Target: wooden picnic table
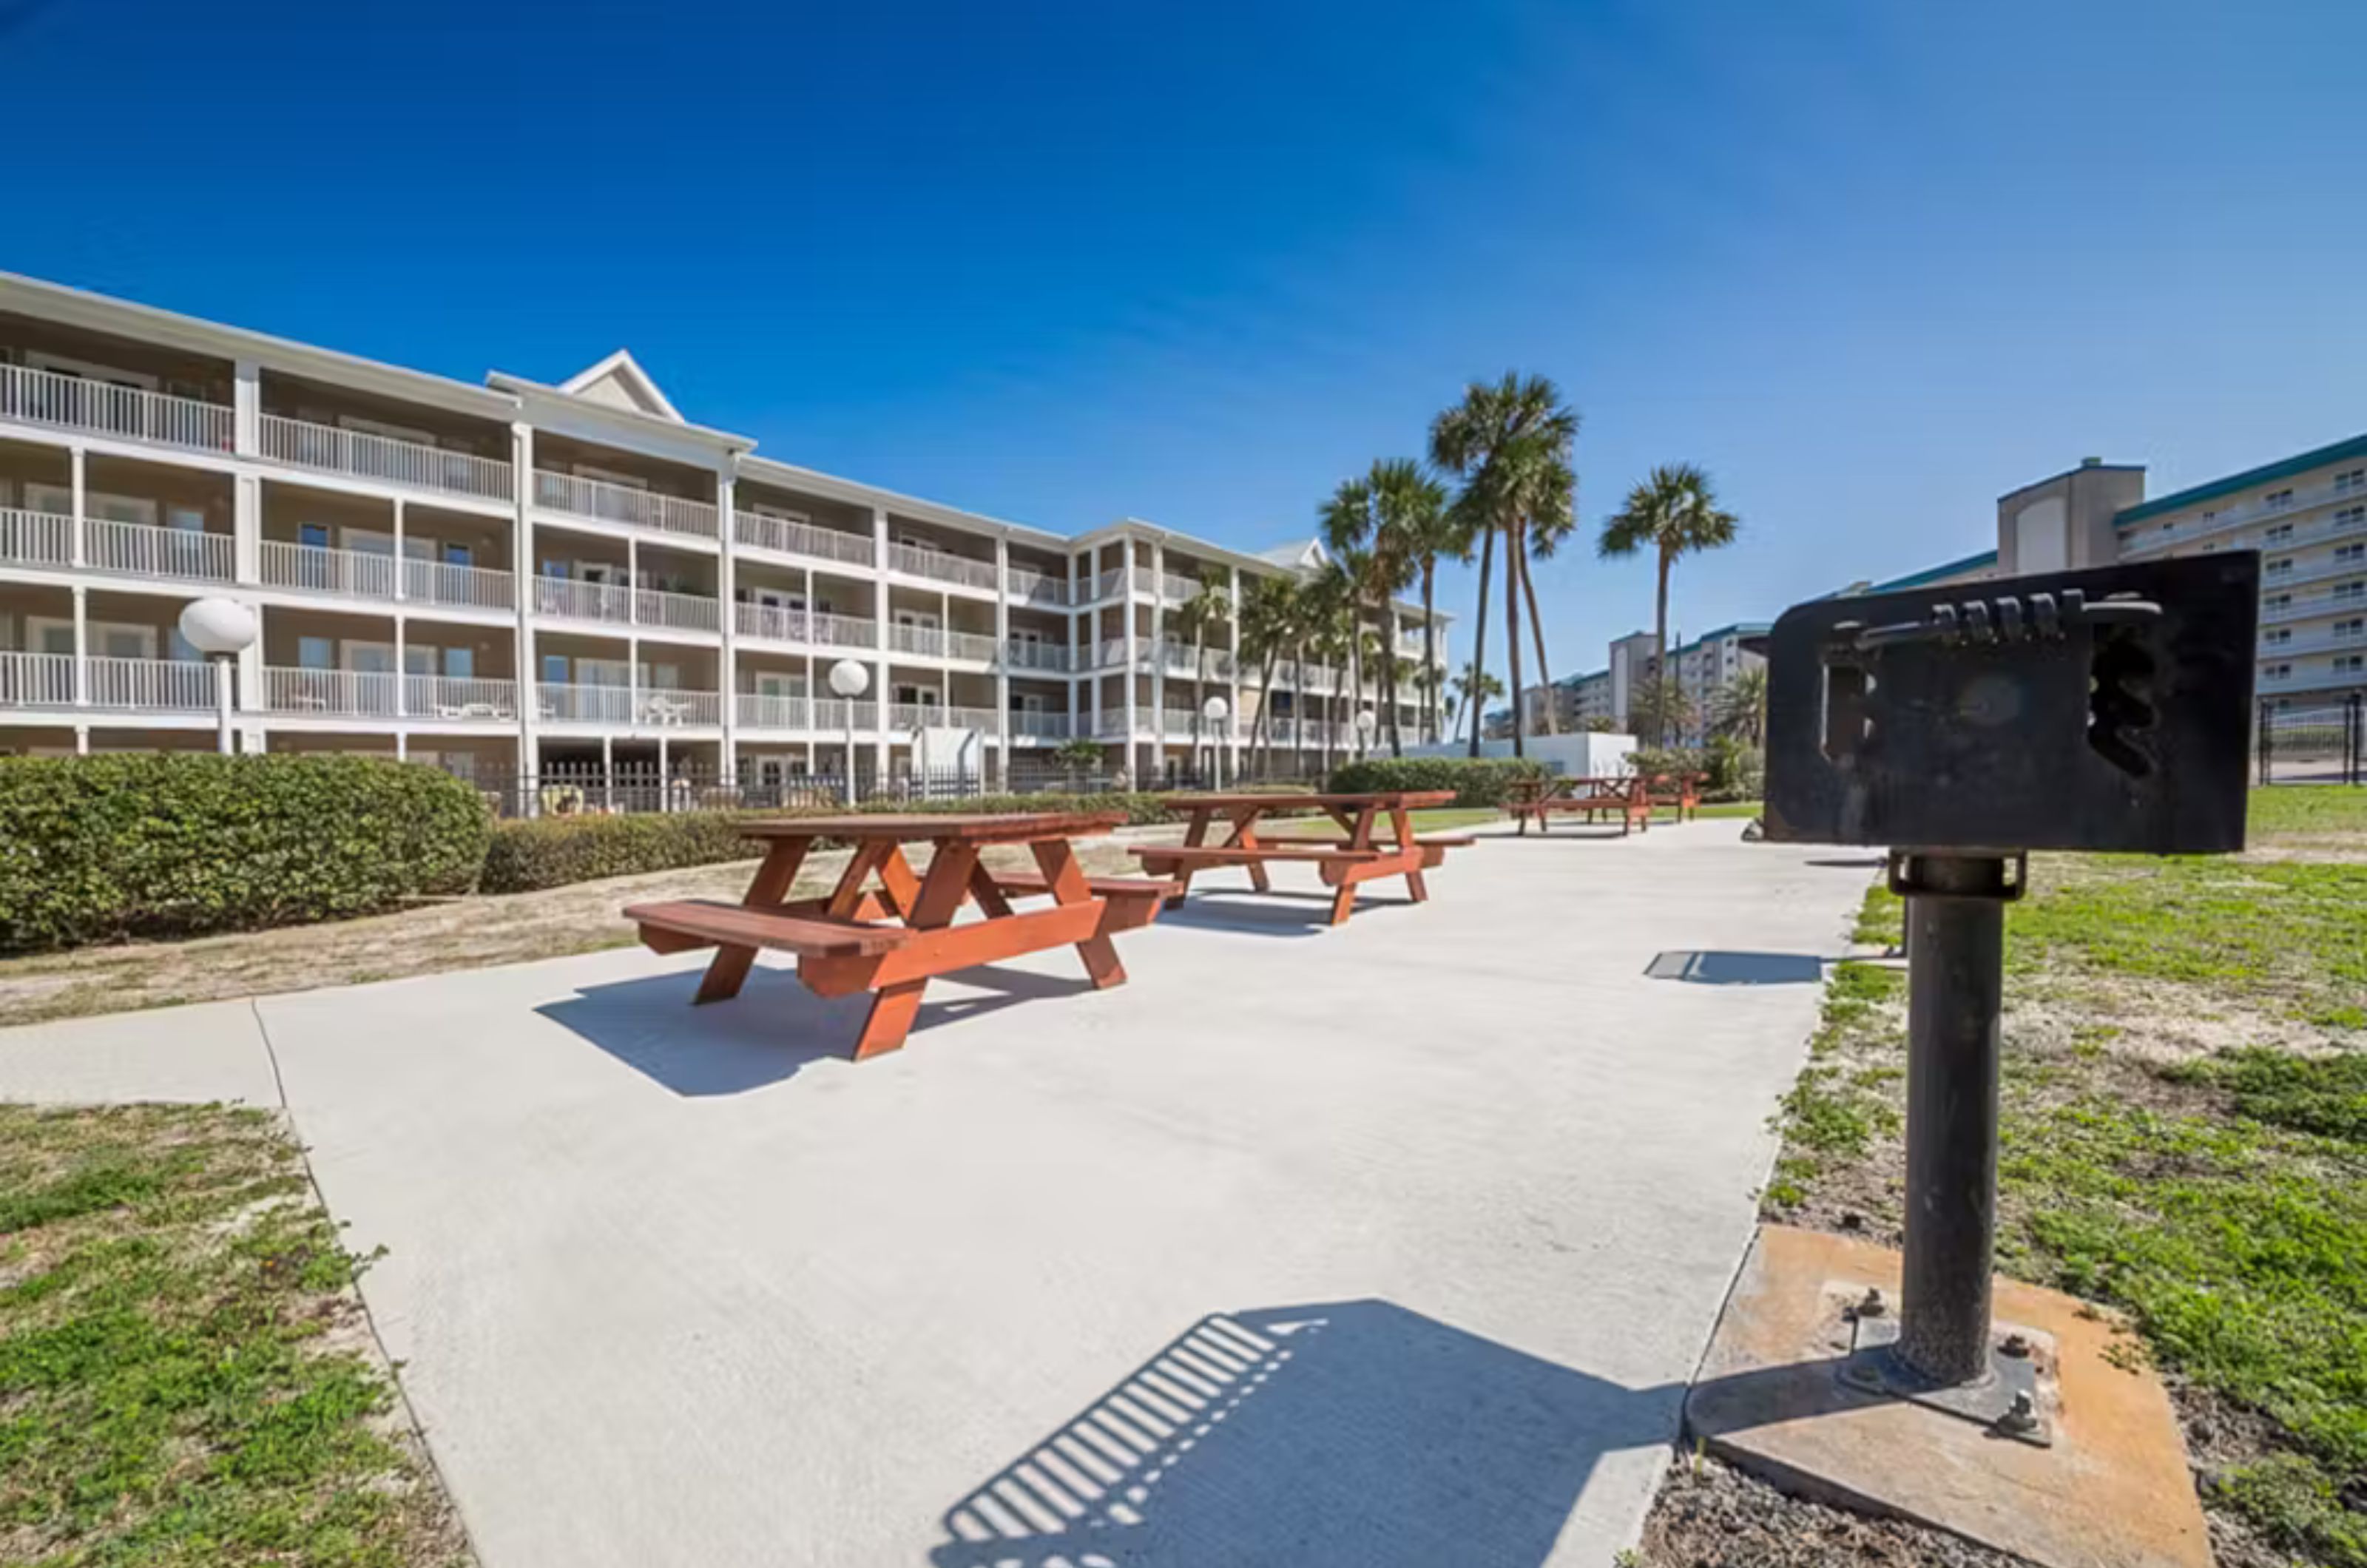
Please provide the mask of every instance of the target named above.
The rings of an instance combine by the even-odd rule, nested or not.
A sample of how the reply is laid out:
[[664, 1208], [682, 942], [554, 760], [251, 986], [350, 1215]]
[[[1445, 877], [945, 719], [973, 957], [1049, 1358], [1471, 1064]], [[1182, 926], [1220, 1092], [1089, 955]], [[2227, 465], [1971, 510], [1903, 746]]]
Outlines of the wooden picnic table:
[[[678, 900], [629, 907], [644, 945], [663, 953], [718, 947], [694, 1001], [702, 1005], [737, 996], [761, 947], [795, 953], [801, 982], [821, 997], [877, 993], [853, 1054], [857, 1061], [897, 1049], [905, 1040], [930, 977], [1061, 945], [1074, 945], [1095, 988], [1114, 987], [1127, 978], [1110, 940], [1112, 932], [1150, 923], [1172, 889], [1165, 881], [1086, 876], [1070, 840], [1108, 832], [1125, 819], [1116, 812], [855, 815], [751, 821], [742, 830], [767, 851], [742, 901]], [[831, 895], [790, 901], [796, 876], [818, 840], [853, 844], [855, 850]], [[981, 852], [991, 846], [1025, 846], [1033, 852], [1036, 872], [993, 871], [982, 863]], [[903, 846], [922, 841], [933, 846], [925, 873], [914, 873]], [[1048, 908], [1015, 911], [1013, 899], [1048, 895]], [[974, 900], [984, 918], [956, 925], [956, 914]]]
[[[1450, 804], [1453, 790], [1331, 794], [1289, 793], [1183, 794], [1162, 796], [1163, 806], [1187, 816], [1188, 828], [1183, 846], [1141, 846], [1131, 851], [1148, 871], [1173, 881], [1171, 907], [1183, 901], [1195, 871], [1228, 866], [1245, 868], [1255, 891], [1270, 891], [1267, 865], [1282, 861], [1318, 864], [1324, 884], [1335, 889], [1330, 923], [1344, 924], [1353, 911], [1357, 886], [1381, 877], [1403, 876], [1414, 902], [1428, 897], [1422, 872], [1442, 863], [1445, 850], [1473, 843], [1468, 836], [1416, 837], [1410, 812]], [[1344, 837], [1260, 831], [1258, 822], [1278, 812], [1301, 812], [1319, 808], [1344, 830]], [[1228, 831], [1219, 843], [1208, 843], [1210, 833], [1221, 824]]]
[[1632, 829], [1648, 830], [1653, 802], [1648, 781], [1637, 775], [1613, 776], [1562, 776], [1515, 782], [1507, 791], [1504, 808], [1515, 818], [1518, 833], [1524, 835], [1532, 819], [1546, 833], [1553, 816], [1583, 814], [1591, 825], [1601, 812], [1618, 818], [1623, 837]]

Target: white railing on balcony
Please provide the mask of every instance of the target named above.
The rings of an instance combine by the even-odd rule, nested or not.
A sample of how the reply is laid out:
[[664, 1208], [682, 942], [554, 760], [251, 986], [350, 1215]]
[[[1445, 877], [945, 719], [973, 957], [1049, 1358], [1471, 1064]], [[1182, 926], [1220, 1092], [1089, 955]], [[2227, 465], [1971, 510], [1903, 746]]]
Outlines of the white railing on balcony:
[[450, 677], [414, 673], [403, 676], [401, 689], [403, 712], [406, 716], [458, 721], [505, 721], [516, 717], [516, 683], [507, 679]]
[[90, 705], [96, 707], [188, 711], [213, 711], [218, 705], [217, 671], [210, 662], [198, 660], [182, 660], [94, 656], [86, 660], [85, 682]]
[[1094, 726], [1094, 738], [1101, 739], [1123, 739], [1127, 737], [1126, 716], [1123, 709], [1112, 707], [1104, 709]]
[[1040, 640], [1013, 639], [1003, 645], [1001, 659], [1006, 668], [1061, 671], [1070, 669], [1070, 649], [1066, 644]]
[[538, 574], [533, 581], [533, 608], [537, 614], [577, 619], [623, 623], [632, 620], [633, 592], [621, 584], [591, 582]]
[[551, 722], [627, 724], [633, 717], [635, 694], [629, 687], [571, 682], [538, 682], [536, 694], [539, 717]]
[[2316, 560], [2297, 560], [2282, 571], [2264, 570], [2261, 581], [2263, 592], [2272, 592], [2284, 587], [2367, 572], [2367, 558], [2331, 556]]
[[1162, 573], [1159, 581], [1159, 592], [1163, 602], [1178, 604], [1187, 603], [1197, 595], [1202, 585], [1197, 579], [1172, 573]]
[[812, 703], [803, 695], [739, 693], [736, 697], [736, 718], [740, 725], [753, 728], [807, 730], [812, 728]]
[[265, 670], [265, 709], [277, 715], [345, 716], [395, 717], [400, 712], [400, 680], [392, 672], [270, 667]]
[[2259, 645], [2259, 656], [2264, 659], [2276, 659], [2331, 650], [2349, 650], [2367, 647], [2367, 623], [2354, 617], [2326, 628], [2303, 634], [2291, 634], [2282, 642], [2264, 636]]
[[230, 452], [234, 446], [236, 417], [232, 407], [17, 366], [0, 366], [0, 419], [96, 433], [124, 439], [211, 452]]
[[[1161, 711], [1160, 717], [1160, 733], [1168, 738], [1195, 738], [1203, 734], [1204, 723], [1201, 716], [1186, 709], [1167, 708]], [[1206, 727], [1212, 734], [1216, 727]]]
[[1106, 669], [1125, 665], [1131, 655], [1133, 645], [1130, 638], [1120, 637], [1104, 639], [1093, 647], [1094, 669]]
[[870, 648], [875, 646], [876, 624], [867, 618], [817, 612], [810, 616], [813, 639], [818, 644], [840, 647]]
[[899, 544], [890, 546], [889, 564], [891, 570], [903, 574], [977, 588], [991, 589], [995, 586], [994, 563], [924, 547]]
[[409, 600], [445, 606], [504, 610], [514, 607], [515, 580], [509, 571], [408, 558], [402, 563], [403, 596]]
[[636, 723], [662, 728], [688, 725], [712, 726], [720, 723], [721, 703], [719, 693], [677, 689], [654, 689], [640, 691]]
[[265, 585], [312, 592], [383, 598], [394, 597], [399, 566], [393, 555], [320, 547], [266, 539], [260, 542], [261, 580]]
[[1013, 567], [1009, 570], [1006, 580], [1006, 593], [1031, 604], [1064, 605], [1069, 603], [1069, 585], [1066, 578], [1037, 572], [1029, 569]]
[[229, 582], [235, 578], [235, 543], [230, 535], [90, 518], [85, 520], [85, 560], [90, 570], [146, 577]]
[[900, 730], [944, 726], [947, 721], [946, 709], [938, 705], [928, 703], [894, 703], [889, 708], [889, 728], [893, 730]]
[[1114, 568], [1101, 573], [1093, 584], [1093, 596], [1097, 601], [1122, 596], [1126, 592], [1127, 577], [1124, 568]]
[[0, 707], [68, 707], [74, 703], [74, 660], [70, 655], [0, 650]]
[[67, 515], [0, 507], [0, 560], [25, 565], [63, 566], [71, 563], [73, 555], [73, 519]]
[[[2330, 483], [2295, 490], [2290, 502], [2272, 505], [2265, 498], [2242, 504], [2219, 507], [2207, 523], [2199, 516], [2167, 525], [2156, 520], [2142, 521], [2121, 530], [2123, 554], [2137, 555], [2221, 534], [2269, 519], [2288, 517], [2337, 502], [2367, 500], [2367, 492], [2357, 487]], [[2338, 531], [2327, 523], [2296, 524], [2293, 535], [2285, 540], [2268, 542], [2263, 547], [2302, 543]]]
[[734, 511], [735, 536], [739, 542], [761, 548], [866, 566], [874, 561], [874, 540], [868, 536], [820, 527], [806, 522]]
[[1009, 732], [1013, 737], [1024, 739], [1066, 739], [1070, 732], [1070, 716], [1065, 713], [1041, 712], [1014, 709], [1008, 716]]
[[676, 533], [713, 537], [718, 534], [718, 511], [713, 503], [547, 470], [535, 471], [534, 502], [538, 506], [576, 516], [651, 527]]
[[808, 612], [781, 606], [747, 603], [735, 605], [735, 623], [738, 633], [742, 636], [786, 641], [807, 642], [811, 640], [811, 617]]
[[889, 647], [891, 651], [931, 657], [941, 657], [946, 651], [946, 633], [938, 627], [899, 624], [889, 626]]
[[719, 627], [719, 602], [713, 597], [640, 588], [634, 594], [635, 619], [640, 625], [712, 631]]
[[970, 729], [991, 734], [1000, 732], [1000, 716], [994, 708], [957, 705], [946, 710], [938, 722], [947, 727]]
[[1230, 680], [1235, 666], [1233, 655], [1226, 649], [1173, 642], [1161, 644], [1160, 651], [1163, 671], [1170, 674], [1214, 682]]
[[454, 450], [263, 413], [259, 432], [263, 456], [279, 462], [316, 470], [379, 480], [406, 487], [504, 502], [515, 498], [513, 471], [510, 463]]
[[946, 633], [946, 655], [954, 659], [991, 662], [998, 657], [1002, 645], [991, 636], [953, 630]]
[[2276, 624], [2367, 606], [2367, 577], [2359, 580], [2339, 583], [2329, 592], [2289, 595], [2278, 594], [2264, 601], [2259, 616], [2263, 624]]
[[877, 726], [878, 706], [876, 698], [850, 699], [832, 697], [816, 700], [815, 705], [815, 727], [818, 730], [842, 732], [850, 728], [867, 731]]

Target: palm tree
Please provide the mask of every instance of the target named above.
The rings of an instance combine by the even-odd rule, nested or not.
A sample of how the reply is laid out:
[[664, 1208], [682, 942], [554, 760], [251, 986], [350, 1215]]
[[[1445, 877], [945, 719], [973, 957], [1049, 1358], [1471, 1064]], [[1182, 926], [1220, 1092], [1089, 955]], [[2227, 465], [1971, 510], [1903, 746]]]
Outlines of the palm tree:
[[1263, 768], [1272, 770], [1273, 691], [1276, 666], [1282, 655], [1298, 642], [1302, 635], [1301, 584], [1294, 578], [1279, 575], [1256, 579], [1244, 597], [1240, 611], [1240, 656], [1257, 661], [1261, 697], [1252, 739], [1263, 739]]
[[1715, 719], [1721, 732], [1737, 736], [1755, 747], [1763, 742], [1768, 686], [1766, 666], [1760, 664], [1742, 669], [1719, 690], [1715, 700]]
[[[1559, 391], [1548, 378], [1507, 373], [1497, 384], [1470, 384], [1462, 402], [1436, 416], [1430, 434], [1433, 462], [1465, 480], [1456, 506], [1483, 540], [1481, 604], [1475, 627], [1475, 670], [1485, 623], [1488, 557], [1495, 534], [1503, 535], [1506, 570], [1505, 621], [1510, 682], [1516, 705], [1523, 682], [1520, 641], [1520, 605], [1525, 596], [1534, 610], [1535, 595], [1527, 576], [1528, 539], [1533, 526], [1557, 537], [1574, 507], [1575, 479], [1571, 454], [1580, 418], [1562, 404]], [[1512, 738], [1516, 755], [1525, 755], [1517, 705]], [[1471, 754], [1479, 752], [1479, 728], [1475, 717]]]
[[1630, 692], [1628, 715], [1648, 728], [1653, 747], [1662, 746], [1670, 730], [1682, 735], [1693, 717], [1693, 705], [1679, 682], [1672, 676], [1664, 678], [1655, 675], [1647, 678]]
[[[1718, 507], [1710, 476], [1694, 465], [1656, 466], [1646, 481], [1632, 488], [1621, 511], [1603, 522], [1598, 551], [1603, 558], [1632, 556], [1648, 547], [1656, 552], [1658, 564], [1654, 672], [1662, 673], [1666, 666], [1669, 585], [1672, 567], [1681, 556], [1730, 545], [1737, 534], [1739, 519]], [[1650, 739], [1657, 745], [1662, 737], [1656, 731]]]
[[1332, 739], [1337, 727], [1336, 704], [1343, 675], [1354, 682], [1356, 645], [1353, 631], [1356, 613], [1354, 586], [1360, 564], [1336, 559], [1327, 568], [1301, 586], [1301, 668], [1308, 656], [1331, 674], [1321, 695], [1320, 761], [1324, 773], [1330, 773]]
[[[1557, 733], [1557, 704], [1550, 697], [1553, 684], [1549, 671], [1541, 615], [1535, 595], [1533, 575], [1524, 562], [1521, 575], [1539, 669], [1539, 682], [1547, 694], [1547, 700], [1540, 705], [1546, 734]], [[1529, 560], [1552, 559], [1560, 545], [1577, 529], [1574, 498], [1572, 507], [1531, 519]]]
[[1434, 602], [1435, 572], [1442, 558], [1467, 563], [1472, 558], [1474, 540], [1466, 516], [1448, 504], [1444, 487], [1429, 480], [1434, 502], [1426, 497], [1408, 511], [1404, 530], [1405, 547], [1419, 584], [1423, 618], [1423, 649], [1421, 671], [1416, 679], [1424, 695], [1424, 740], [1434, 743], [1444, 739], [1447, 726], [1443, 717], [1444, 679], [1439, 667]]
[[[1450, 683], [1455, 710], [1459, 713], [1467, 703], [1475, 712], [1483, 709], [1489, 702], [1504, 694], [1503, 683], [1498, 677], [1475, 668], [1456, 675]], [[1475, 677], [1477, 694], [1475, 698]]]
[[[1172, 613], [1178, 633], [1188, 640], [1195, 649], [1193, 711], [1195, 716], [1201, 713], [1205, 699], [1208, 643], [1212, 636], [1221, 632], [1232, 621], [1233, 606], [1229, 590], [1213, 581], [1203, 581], [1192, 597]], [[1211, 736], [1210, 746], [1218, 744]]]
[[[1386, 628], [1390, 623], [1392, 601], [1413, 583], [1420, 536], [1425, 530], [1438, 531], [1445, 510], [1446, 491], [1412, 459], [1376, 460], [1365, 478], [1343, 481], [1320, 511], [1325, 541], [1345, 577], [1351, 603], [1360, 624], [1369, 617]], [[1378, 665], [1377, 697], [1386, 712], [1392, 753], [1402, 755], [1402, 735], [1397, 718], [1394, 649]], [[1353, 689], [1362, 703], [1361, 676]]]

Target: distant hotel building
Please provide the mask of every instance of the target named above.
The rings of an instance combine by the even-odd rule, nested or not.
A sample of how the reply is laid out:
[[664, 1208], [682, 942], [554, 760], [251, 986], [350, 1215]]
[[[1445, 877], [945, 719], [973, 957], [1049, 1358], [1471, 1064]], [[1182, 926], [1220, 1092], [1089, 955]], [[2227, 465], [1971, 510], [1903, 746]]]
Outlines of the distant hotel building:
[[[235, 671], [235, 721], [244, 750], [366, 751], [423, 759], [470, 776], [609, 764], [690, 768], [763, 784], [848, 763], [886, 773], [954, 760], [999, 777], [1014, 757], [1081, 738], [1143, 778], [1211, 743], [1239, 757], [1257, 720], [1262, 673], [1240, 657], [1238, 605], [1257, 577], [1304, 574], [1324, 560], [1313, 541], [1252, 555], [1128, 518], [1073, 538], [757, 457], [753, 438], [692, 424], [623, 351], [557, 386], [497, 373], [480, 387], [0, 273], [0, 754], [213, 747], [214, 671], [180, 641], [176, 621], [190, 599], [226, 594], [255, 609], [262, 633]], [[1347, 750], [1375, 686], [1318, 663], [1281, 660], [1267, 733], [1285, 757]], [[1399, 604], [1373, 629], [1400, 658], [1421, 658], [1420, 606]], [[1197, 642], [1185, 640], [1176, 613], [1210, 586], [1229, 609]], [[853, 702], [832, 694], [828, 672], [847, 659], [867, 671], [868, 689]], [[1399, 721], [1416, 730], [1420, 683], [1407, 680]], [[1221, 726], [1202, 716], [1211, 694], [1228, 702]]]

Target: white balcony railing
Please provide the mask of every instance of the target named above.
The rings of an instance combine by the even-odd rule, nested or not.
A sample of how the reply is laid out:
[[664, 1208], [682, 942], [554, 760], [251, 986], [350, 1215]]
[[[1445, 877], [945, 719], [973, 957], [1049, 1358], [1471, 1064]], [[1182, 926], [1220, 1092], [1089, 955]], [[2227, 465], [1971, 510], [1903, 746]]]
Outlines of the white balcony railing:
[[1002, 646], [991, 636], [953, 630], [946, 633], [946, 655], [952, 659], [987, 662], [995, 660]]
[[507, 679], [450, 677], [415, 673], [403, 676], [401, 685], [402, 711], [406, 716], [453, 721], [498, 722], [516, 718], [516, 686]]
[[470, 453], [266, 414], [260, 416], [260, 446], [265, 457], [291, 466], [378, 480], [415, 489], [506, 502], [515, 498], [512, 465]]
[[899, 544], [890, 546], [889, 567], [899, 573], [991, 591], [995, 585], [994, 564], [924, 547]]
[[2367, 607], [2367, 587], [2359, 586], [2367, 578], [2337, 584], [2331, 591], [2313, 593], [2276, 594], [2264, 600], [2259, 615], [2260, 623], [2271, 625]]
[[538, 506], [576, 516], [637, 525], [712, 538], [718, 535], [718, 511], [713, 503], [547, 470], [535, 471], [534, 502]]
[[394, 717], [401, 712], [401, 681], [393, 672], [271, 667], [264, 670], [265, 706], [269, 713], [292, 716]]
[[818, 644], [839, 647], [871, 648], [875, 646], [876, 624], [867, 618], [816, 612], [810, 615], [812, 640]]
[[94, 656], [85, 660], [85, 683], [90, 705], [95, 707], [172, 711], [213, 711], [218, 705], [217, 671], [207, 661]]
[[781, 606], [742, 603], [735, 606], [736, 631], [742, 636], [801, 643], [812, 641], [811, 616], [808, 612]]
[[235, 541], [231, 535], [91, 518], [85, 519], [85, 562], [91, 570], [143, 577], [227, 582], [235, 580]]
[[736, 695], [736, 716], [738, 724], [750, 728], [808, 730], [813, 728], [811, 701], [802, 695], [741, 693]]
[[815, 728], [822, 731], [842, 732], [850, 728], [868, 731], [877, 726], [878, 706], [876, 698], [850, 699], [832, 697], [816, 700], [815, 705]]
[[637, 624], [685, 629], [713, 631], [719, 627], [719, 603], [713, 597], [640, 588], [634, 594], [634, 612]]
[[1169, 739], [1202, 739], [1204, 730], [1213, 734], [1215, 727], [1206, 725], [1201, 716], [1189, 710], [1169, 708], [1161, 711], [1159, 733]]
[[939, 705], [932, 703], [895, 703], [890, 705], [889, 712], [889, 728], [893, 730], [942, 727], [947, 723], [946, 710]]
[[235, 445], [236, 415], [232, 407], [17, 366], [0, 366], [0, 419], [90, 432], [129, 440], [210, 452], [230, 452]]
[[417, 558], [406, 558], [402, 563], [403, 596], [409, 600], [445, 606], [503, 610], [515, 607], [515, 579], [509, 571]]
[[1036, 712], [1014, 708], [1009, 715], [1009, 733], [1015, 738], [1044, 739], [1064, 739], [1070, 734], [1070, 716], [1064, 713]]
[[681, 726], [712, 726], [720, 723], [721, 703], [719, 693], [664, 688], [639, 692], [636, 724], [663, 728]]
[[73, 519], [67, 515], [0, 507], [0, 560], [20, 565], [62, 566], [71, 564], [73, 554]]
[[391, 599], [395, 592], [399, 567], [393, 555], [314, 547], [266, 539], [260, 543], [261, 580], [264, 585], [318, 592]]
[[[2147, 520], [2132, 525], [2121, 531], [2123, 554], [2140, 555], [2197, 539], [2210, 537], [2271, 518], [2284, 519], [2332, 503], [2367, 500], [2367, 492], [2355, 486], [2329, 483], [2294, 491], [2292, 501], [2273, 504], [2265, 498], [2217, 508], [2207, 522], [2199, 516], [2169, 524]], [[2265, 542], [2263, 548], [2305, 543], [2339, 530], [2327, 524], [2294, 523], [2293, 535], [2284, 540]]]
[[1011, 596], [1033, 604], [1065, 605], [1070, 602], [1069, 584], [1065, 578], [1041, 573], [1025, 568], [1011, 568], [1007, 573], [1006, 592]]
[[0, 707], [69, 707], [74, 703], [74, 659], [69, 655], [35, 652], [0, 650]]
[[819, 527], [803, 521], [772, 517], [764, 514], [734, 511], [735, 537], [739, 542], [761, 548], [869, 567], [874, 561], [874, 540], [868, 536]]
[[537, 683], [536, 694], [539, 717], [551, 722], [625, 725], [631, 721], [634, 710], [634, 692], [626, 686], [544, 682]]
[[533, 581], [533, 609], [539, 615], [594, 621], [629, 623], [633, 614], [633, 592], [622, 584], [589, 582], [538, 574]]
[[2290, 586], [2367, 573], [2367, 557], [2354, 556], [2346, 558], [2334, 556], [2315, 560], [2295, 560], [2282, 571], [2264, 569], [2260, 583], [2265, 593]]
[[1177, 604], [1187, 603], [1199, 593], [1201, 583], [1197, 579], [1172, 573], [1161, 573], [1159, 582], [1159, 593], [1163, 602]]
[[1133, 639], [1120, 637], [1104, 639], [1093, 647], [1094, 669], [1106, 669], [1123, 666], [1128, 661], [1133, 650]]
[[991, 734], [999, 732], [999, 714], [992, 708], [957, 705], [946, 710], [938, 722], [950, 728], [966, 728]]
[[1127, 576], [1123, 568], [1114, 568], [1101, 573], [1093, 585], [1093, 595], [1095, 602], [1123, 596], [1126, 591]]
[[1002, 645], [1001, 662], [1009, 669], [1064, 671], [1070, 668], [1070, 649], [1065, 643], [1014, 638]]
[[943, 657], [946, 647], [946, 634], [939, 627], [896, 623], [889, 626], [889, 647], [891, 651], [930, 657]]

